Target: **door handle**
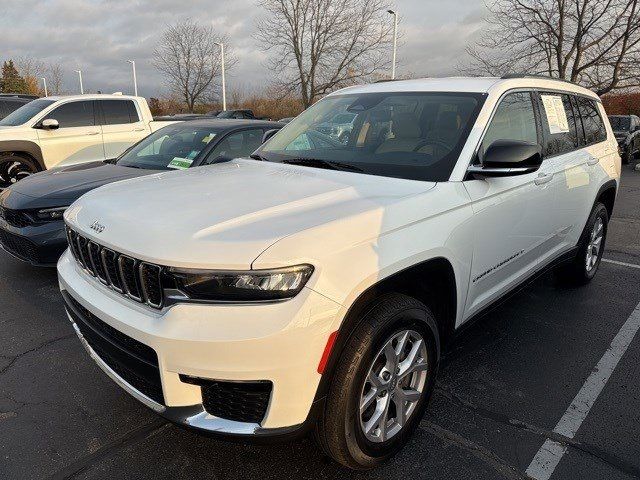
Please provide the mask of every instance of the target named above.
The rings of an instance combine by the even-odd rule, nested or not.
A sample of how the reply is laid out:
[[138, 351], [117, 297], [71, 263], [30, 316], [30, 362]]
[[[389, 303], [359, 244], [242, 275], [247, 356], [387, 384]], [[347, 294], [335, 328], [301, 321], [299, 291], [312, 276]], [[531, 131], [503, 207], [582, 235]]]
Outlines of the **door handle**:
[[89, 132], [85, 135], [97, 135], [101, 132], [95, 131], [91, 131], [93, 132]]
[[133, 131], [137, 132], [141, 131], [145, 131], [145, 128], [141, 127], [143, 128], [134, 128]]
[[587, 161], [587, 165], [592, 166], [594, 166], [598, 164], [599, 162], [599, 158], [595, 157], [597, 158], [591, 158], [588, 160]]
[[534, 183], [537, 185], [543, 185], [551, 181], [553, 177], [553, 174], [541, 173], [534, 179]]

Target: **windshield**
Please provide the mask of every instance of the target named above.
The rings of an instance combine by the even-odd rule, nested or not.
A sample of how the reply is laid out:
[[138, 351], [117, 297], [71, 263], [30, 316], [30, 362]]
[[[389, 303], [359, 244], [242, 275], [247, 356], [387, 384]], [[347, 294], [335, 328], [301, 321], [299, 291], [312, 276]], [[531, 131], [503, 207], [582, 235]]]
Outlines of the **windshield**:
[[[256, 153], [264, 160], [351, 171], [375, 175], [430, 181], [447, 181], [451, 173], [484, 100], [484, 95], [475, 93], [405, 92], [388, 92], [356, 95], [328, 96], [297, 117]], [[344, 121], [351, 116], [350, 124], [346, 127]]]
[[189, 126], [189, 122], [170, 125], [155, 132], [144, 139], [122, 155], [116, 163], [120, 166], [157, 170], [181, 169], [188, 168], [199, 156], [207, 146], [219, 134], [219, 129], [202, 126]]
[[631, 118], [627, 116], [610, 116], [609, 118], [613, 131], [626, 131], [630, 130], [631, 122]]
[[56, 102], [54, 100], [38, 99], [26, 104], [13, 112], [9, 115], [0, 121], [0, 126], [16, 126], [24, 124], [46, 108]]

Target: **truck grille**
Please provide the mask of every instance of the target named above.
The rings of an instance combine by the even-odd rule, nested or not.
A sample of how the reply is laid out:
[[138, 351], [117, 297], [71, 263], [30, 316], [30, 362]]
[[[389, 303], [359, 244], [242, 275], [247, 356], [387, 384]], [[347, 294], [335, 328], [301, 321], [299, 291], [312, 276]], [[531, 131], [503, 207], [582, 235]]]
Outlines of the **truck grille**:
[[31, 242], [25, 238], [15, 235], [0, 229], [0, 244], [10, 253], [24, 260], [35, 263], [39, 263], [40, 261], [37, 247]]
[[16, 228], [23, 228], [33, 224], [34, 223], [30, 217], [25, 213], [21, 211], [7, 209], [3, 207], [0, 207], [0, 218], [4, 219], [8, 224]]
[[122, 333], [101, 320], [84, 307], [67, 293], [62, 291], [67, 311], [80, 331], [83, 337], [95, 353], [104, 362], [121, 378], [141, 393], [160, 404], [164, 404], [164, 400], [157, 354], [152, 348]]
[[162, 274], [163, 270], [161, 266], [141, 261], [97, 244], [67, 227], [66, 232], [71, 252], [82, 268], [105, 285], [137, 302], [146, 304], [157, 309], [162, 309], [164, 302], [162, 283]]

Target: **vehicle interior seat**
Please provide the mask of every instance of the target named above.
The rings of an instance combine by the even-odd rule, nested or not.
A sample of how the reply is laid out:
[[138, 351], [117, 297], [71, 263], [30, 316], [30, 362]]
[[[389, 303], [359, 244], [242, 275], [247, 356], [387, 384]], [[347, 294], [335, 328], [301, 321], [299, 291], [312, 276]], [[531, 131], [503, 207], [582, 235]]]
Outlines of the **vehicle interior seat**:
[[420, 133], [420, 128], [415, 114], [411, 112], [401, 112], [394, 115], [391, 128], [392, 138], [387, 139], [376, 149], [376, 153], [401, 152], [412, 152], [421, 142]]

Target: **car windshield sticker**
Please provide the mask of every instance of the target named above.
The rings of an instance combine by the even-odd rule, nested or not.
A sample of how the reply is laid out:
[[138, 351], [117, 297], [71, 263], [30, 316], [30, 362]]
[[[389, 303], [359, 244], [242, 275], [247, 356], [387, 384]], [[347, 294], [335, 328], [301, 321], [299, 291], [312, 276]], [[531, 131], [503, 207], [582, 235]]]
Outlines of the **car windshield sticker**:
[[541, 95], [542, 100], [551, 134], [568, 133], [569, 131], [568, 121], [565, 109], [561, 97], [553, 95]]
[[174, 157], [172, 161], [168, 164], [168, 168], [177, 169], [186, 169], [190, 167], [193, 162], [193, 160], [191, 159], [178, 157]]
[[205, 136], [202, 140], [203, 143], [207, 144], [216, 137], [216, 133], [210, 133], [209, 135]]

